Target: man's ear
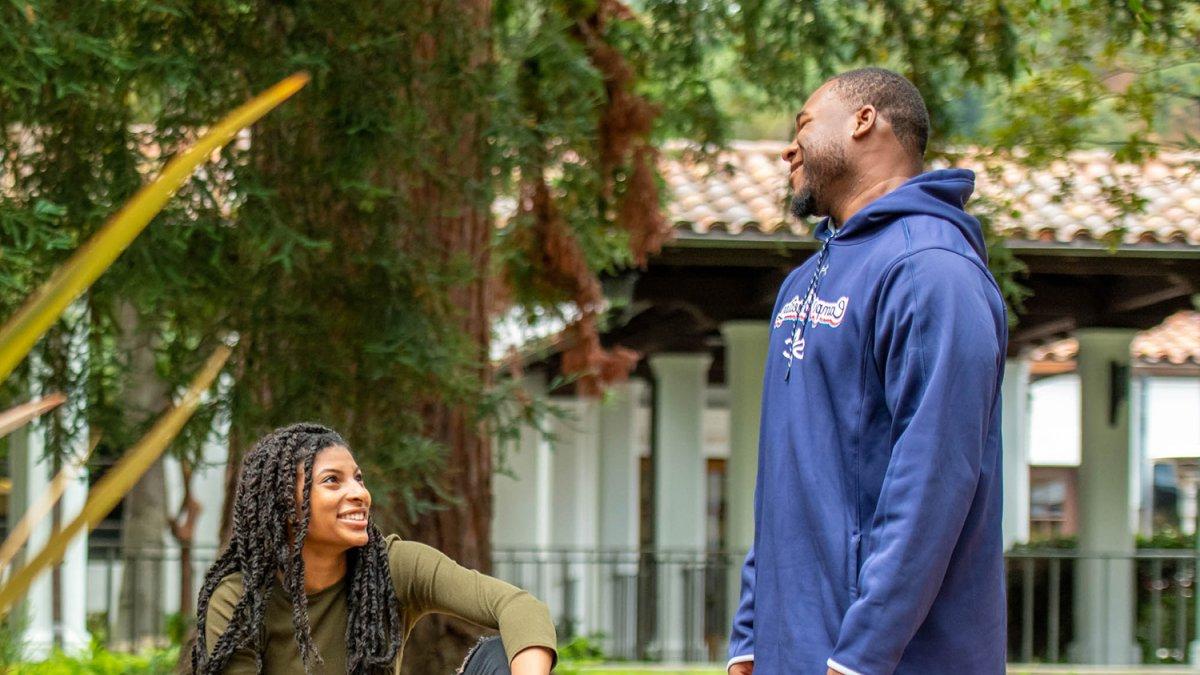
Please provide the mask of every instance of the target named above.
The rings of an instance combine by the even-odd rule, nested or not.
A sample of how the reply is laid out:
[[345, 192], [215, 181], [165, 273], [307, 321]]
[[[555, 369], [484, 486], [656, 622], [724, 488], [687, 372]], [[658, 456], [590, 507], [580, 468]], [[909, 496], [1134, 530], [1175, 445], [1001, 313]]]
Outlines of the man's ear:
[[877, 110], [870, 104], [860, 107], [854, 116], [851, 134], [851, 139], [860, 139], [873, 129], [874, 129], [878, 121]]

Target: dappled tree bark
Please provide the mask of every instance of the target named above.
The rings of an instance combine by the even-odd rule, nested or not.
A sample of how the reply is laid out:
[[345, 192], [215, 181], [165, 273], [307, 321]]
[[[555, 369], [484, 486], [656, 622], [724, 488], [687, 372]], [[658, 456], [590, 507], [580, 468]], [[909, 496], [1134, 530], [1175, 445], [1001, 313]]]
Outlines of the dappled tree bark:
[[[492, 313], [490, 305], [492, 222], [488, 190], [486, 130], [488, 124], [486, 87], [460, 87], [450, 78], [437, 78], [437, 62], [461, 71], [467, 81], [480, 77], [494, 60], [491, 40], [492, 0], [447, 1], [430, 3], [413, 45], [414, 73], [432, 73], [431, 77], [416, 77], [404, 94], [412, 106], [426, 114], [432, 127], [426, 138], [426, 151], [432, 155], [431, 171], [418, 172], [400, 171], [397, 180], [425, 226], [404, 239], [404, 245], [430, 253], [445, 269], [466, 263], [473, 272], [449, 290], [450, 319], [467, 342], [466, 349], [475, 358], [468, 366], [481, 391], [490, 383], [489, 347]], [[425, 401], [421, 408], [426, 435], [445, 446], [444, 465], [432, 486], [421, 489], [421, 497], [436, 505], [407, 527], [409, 537], [436, 547], [464, 566], [488, 572], [491, 566], [492, 450], [488, 435], [471, 402], [438, 397]], [[447, 617], [431, 616], [417, 625], [405, 654], [405, 673], [452, 672], [479, 630]], [[466, 45], [458, 40], [461, 35], [474, 36]]]
[[[327, 423], [345, 435], [368, 477], [380, 527], [433, 545], [468, 567], [489, 568], [492, 456], [480, 400], [489, 382], [492, 168], [495, 156], [486, 139], [492, 88], [491, 0], [445, 1], [381, 6], [359, 4], [334, 17], [305, 4], [256, 6], [257, 15], [239, 36], [247, 52], [285, 55], [305, 48], [326, 50], [329, 69], [315, 69], [312, 85], [255, 126], [246, 163], [262, 190], [251, 192], [239, 216], [248, 222], [281, 223], [264, 242], [249, 231], [239, 256], [259, 261], [264, 247], [275, 262], [248, 271], [230, 317], [242, 338], [238, 353], [227, 501], [234, 498], [236, 458], [269, 429], [303, 419]], [[453, 672], [479, 629], [427, 616], [405, 646], [405, 668], [411, 673]], [[273, 82], [287, 65], [255, 62], [255, 78]], [[387, 38], [360, 42], [365, 24]]]
[[[430, 432], [437, 434], [449, 448], [445, 470], [437, 480], [452, 499], [440, 501], [439, 508], [422, 515], [410, 531], [410, 536], [439, 549], [462, 565], [487, 572], [491, 566], [491, 536], [492, 492], [491, 487], [492, 459], [490, 442], [462, 408], [431, 404], [427, 408], [431, 424]], [[405, 653], [404, 672], [411, 674], [453, 672], [479, 631], [476, 627], [448, 617], [434, 615], [425, 617], [415, 628]]]

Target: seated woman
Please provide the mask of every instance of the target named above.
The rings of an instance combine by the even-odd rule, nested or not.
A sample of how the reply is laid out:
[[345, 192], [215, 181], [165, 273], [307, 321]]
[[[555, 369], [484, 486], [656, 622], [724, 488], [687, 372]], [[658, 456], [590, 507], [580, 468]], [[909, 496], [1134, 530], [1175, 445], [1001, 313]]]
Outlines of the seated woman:
[[306, 422], [282, 428], [262, 438], [244, 460], [233, 512], [232, 535], [228, 546], [207, 573], [197, 604], [198, 636], [190, 657], [193, 674], [289, 673], [356, 674], [399, 673], [403, 643], [416, 621], [426, 613], [443, 612], [500, 631], [500, 642], [484, 642], [474, 650], [460, 672], [547, 675], [555, 659], [556, 634], [546, 606], [509, 584], [461, 567], [431, 547], [389, 536], [385, 540], [370, 518], [371, 496], [345, 440], [332, 429]]

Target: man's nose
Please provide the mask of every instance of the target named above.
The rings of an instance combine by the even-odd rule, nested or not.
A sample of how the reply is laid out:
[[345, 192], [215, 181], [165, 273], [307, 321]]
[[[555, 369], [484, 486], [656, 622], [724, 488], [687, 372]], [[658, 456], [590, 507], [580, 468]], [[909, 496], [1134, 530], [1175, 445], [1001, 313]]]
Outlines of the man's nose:
[[794, 141], [782, 151], [781, 159], [790, 165], [793, 161], [798, 151], [798, 144]]

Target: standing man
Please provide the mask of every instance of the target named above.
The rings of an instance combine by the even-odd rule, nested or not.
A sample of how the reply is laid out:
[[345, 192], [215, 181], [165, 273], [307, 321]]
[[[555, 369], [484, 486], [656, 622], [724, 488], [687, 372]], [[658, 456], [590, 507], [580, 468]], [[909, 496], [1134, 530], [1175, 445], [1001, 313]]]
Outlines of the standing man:
[[929, 132], [928, 114], [918, 90], [905, 78], [887, 70], [871, 68], [841, 74], [817, 89], [796, 118], [796, 137], [782, 156], [789, 164], [794, 216], [826, 216], [815, 232], [822, 250], [786, 278], [774, 309], [765, 376], [753, 547], [744, 563], [742, 596], [732, 627], [729, 670], [734, 675], [1002, 674], [1005, 668], [1006, 624], [1001, 528], [1000, 388], [1007, 337], [1005, 305], [987, 266], [982, 226], [962, 209], [973, 191], [974, 175], [966, 170], [921, 171]]

